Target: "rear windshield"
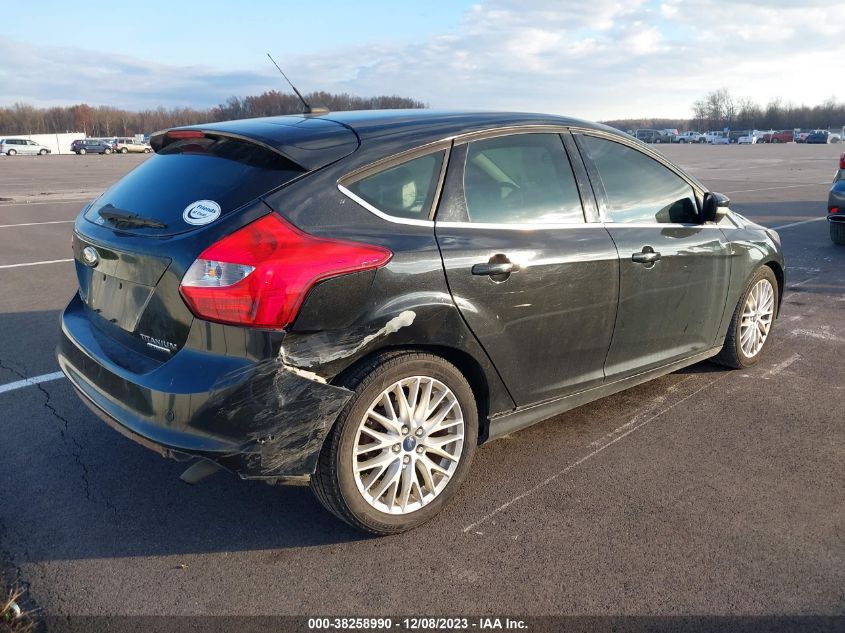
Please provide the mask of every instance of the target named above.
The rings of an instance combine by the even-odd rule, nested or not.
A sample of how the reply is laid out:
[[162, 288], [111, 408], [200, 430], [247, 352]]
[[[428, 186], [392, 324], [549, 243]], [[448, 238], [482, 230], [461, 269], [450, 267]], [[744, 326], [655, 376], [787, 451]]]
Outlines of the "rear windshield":
[[99, 211], [133, 215], [167, 225], [163, 227], [140, 226], [136, 228], [120, 227], [129, 232], [160, 235], [179, 233], [196, 228], [183, 219], [183, 214], [188, 207], [199, 201], [212, 201], [220, 207], [220, 215], [228, 214], [303, 173], [299, 166], [274, 152], [254, 143], [223, 137], [206, 137], [175, 140], [167, 145], [109, 189], [86, 212], [85, 219], [109, 227]]

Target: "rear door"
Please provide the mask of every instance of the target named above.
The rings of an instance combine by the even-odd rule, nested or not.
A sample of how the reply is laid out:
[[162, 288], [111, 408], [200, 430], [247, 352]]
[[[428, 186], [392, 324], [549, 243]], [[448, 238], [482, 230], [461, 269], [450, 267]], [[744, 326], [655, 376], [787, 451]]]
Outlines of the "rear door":
[[702, 224], [699, 218], [699, 194], [690, 182], [656, 156], [651, 156], [620, 140], [585, 134], [576, 136], [595, 188], [603, 218], [619, 252], [620, 286], [618, 316], [605, 368], [608, 379], [620, 378], [710, 349], [714, 345], [725, 307], [730, 275], [730, 247], [720, 228], [714, 224]]
[[569, 159], [561, 133], [503, 134], [456, 144], [452, 149], [435, 227], [449, 286], [458, 308], [500, 373], [518, 406], [558, 397], [603, 382], [603, 362], [611, 340], [618, 292], [618, 263], [616, 249], [606, 230], [600, 225], [582, 163]]

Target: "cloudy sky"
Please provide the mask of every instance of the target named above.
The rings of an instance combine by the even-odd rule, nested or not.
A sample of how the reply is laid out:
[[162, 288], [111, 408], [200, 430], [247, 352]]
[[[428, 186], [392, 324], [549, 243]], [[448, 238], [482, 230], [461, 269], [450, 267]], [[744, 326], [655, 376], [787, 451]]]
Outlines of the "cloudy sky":
[[269, 50], [303, 92], [322, 90], [360, 95], [395, 94], [417, 98], [436, 108], [509, 109], [567, 114], [592, 119], [650, 116], [688, 117], [693, 100], [720, 86], [763, 103], [774, 97], [798, 104], [814, 105], [830, 97], [845, 99], [841, 69], [845, 54], [845, 18], [834, 0], [759, 0], [751, 3], [728, 0], [484, 0], [472, 2], [461, 0], [326, 0], [310, 3], [267, 0], [155, 0], [115, 2], [4, 2], [0, 43], [0, 105], [24, 102], [41, 106], [83, 102], [137, 109], [160, 106], [204, 106], [282, 86], [264, 53]]

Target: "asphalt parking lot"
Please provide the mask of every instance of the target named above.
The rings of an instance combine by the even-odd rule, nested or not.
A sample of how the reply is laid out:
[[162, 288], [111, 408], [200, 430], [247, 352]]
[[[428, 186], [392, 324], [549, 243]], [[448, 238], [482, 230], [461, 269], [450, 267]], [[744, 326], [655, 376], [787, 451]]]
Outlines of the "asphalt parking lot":
[[845, 614], [845, 415], [845, 329], [845, 248], [832, 245], [823, 219], [826, 198], [841, 146], [674, 146], [661, 148], [710, 188], [730, 195], [736, 210], [780, 232], [787, 258], [787, 285], [780, 318], [761, 363], [748, 371], [729, 371], [704, 363], [575, 410], [482, 448], [458, 500], [432, 522], [409, 534], [379, 539], [363, 537], [326, 514], [305, 487], [276, 488], [219, 474], [192, 488], [177, 480], [185, 466], [163, 459], [108, 429], [84, 407], [63, 378], [12, 389], [8, 384], [58, 371], [54, 355], [60, 311], [76, 287], [70, 249], [72, 220], [83, 202], [146, 158], [141, 156], [68, 156], [0, 158], [0, 435], [0, 542], [10, 575], [27, 584], [32, 603], [46, 615], [338, 614], [379, 615], [413, 614], [768, 615]]

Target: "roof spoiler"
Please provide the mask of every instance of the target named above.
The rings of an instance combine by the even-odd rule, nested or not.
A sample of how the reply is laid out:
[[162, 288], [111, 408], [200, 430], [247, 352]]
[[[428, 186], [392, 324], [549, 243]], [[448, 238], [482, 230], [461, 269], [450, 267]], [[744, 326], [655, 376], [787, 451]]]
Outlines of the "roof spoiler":
[[299, 166], [305, 171], [314, 171], [353, 153], [360, 144], [358, 136], [350, 127], [322, 117], [300, 116], [280, 116], [263, 118], [247, 119], [182, 127], [157, 132], [151, 135], [150, 142], [153, 149], [158, 152], [177, 140], [188, 138], [218, 137], [235, 139], [258, 145], [281, 156]]

